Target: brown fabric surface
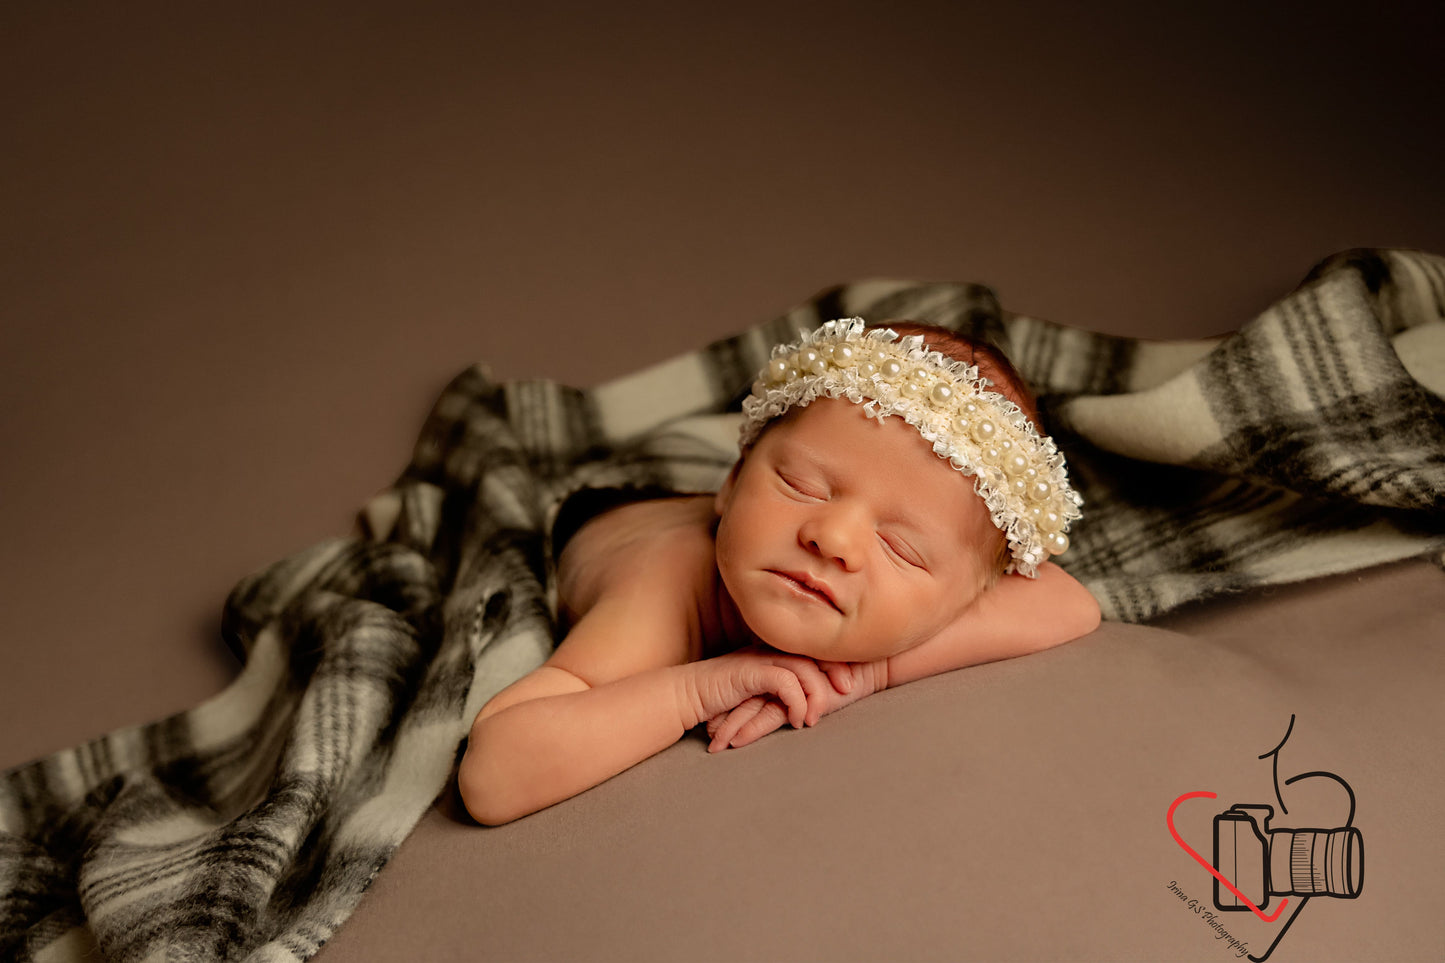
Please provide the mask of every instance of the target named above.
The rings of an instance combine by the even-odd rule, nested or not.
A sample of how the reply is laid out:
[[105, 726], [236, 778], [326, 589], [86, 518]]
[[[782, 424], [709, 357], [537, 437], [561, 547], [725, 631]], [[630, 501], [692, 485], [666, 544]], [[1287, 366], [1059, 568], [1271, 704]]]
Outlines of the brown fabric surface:
[[[1210, 789], [1219, 798], [1181, 803], [1175, 822], [1182, 836], [1208, 858], [1212, 816], [1237, 803], [1276, 803], [1267, 753], [1296, 724], [1279, 757], [1280, 779], [1315, 770], [1334, 771], [1354, 788], [1366, 867], [1359, 899], [1313, 898], [1283, 938], [1275, 959], [1437, 959], [1445, 928], [1430, 906], [1445, 887], [1445, 847], [1438, 832], [1445, 784], [1437, 753], [1445, 715], [1437, 690], [1445, 669], [1444, 573], [1425, 562], [1409, 562], [1291, 587], [1227, 605], [1206, 605], [1146, 627], [1107, 623], [1096, 634], [1040, 656], [953, 673], [880, 694], [801, 732], [785, 731], [746, 749], [711, 756], [695, 737], [570, 801], [501, 828], [475, 828], [453, 798], [424, 821], [326, 952], [347, 960], [402, 959], [422, 931], [443, 959], [477, 954], [507, 960], [757, 959], [846, 960], [1224, 959], [1236, 957], [1168, 886], [1210, 905], [1212, 879], [1171, 838], [1164, 816], [1180, 794]], [[1319, 780], [1282, 788], [1289, 815], [1278, 814], [1272, 828], [1343, 826], [1350, 806], [1342, 789]], [[1280, 927], [1232, 912], [1220, 925], [1261, 955]]]

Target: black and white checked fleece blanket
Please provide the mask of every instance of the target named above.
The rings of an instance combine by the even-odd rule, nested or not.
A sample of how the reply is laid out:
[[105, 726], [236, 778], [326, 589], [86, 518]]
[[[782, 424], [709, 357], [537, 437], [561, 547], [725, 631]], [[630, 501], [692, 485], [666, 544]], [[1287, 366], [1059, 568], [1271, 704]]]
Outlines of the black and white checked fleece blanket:
[[1188, 601], [1430, 553], [1438, 559], [1445, 533], [1445, 259], [1411, 251], [1355, 251], [1323, 262], [1299, 289], [1236, 334], [1213, 341], [1154, 343], [1106, 337], [1004, 312], [986, 287], [877, 280], [834, 288], [762, 327], [588, 392], [542, 382], [497, 383], [474, 367], [450, 383], [427, 420], [405, 475], [362, 511], [364, 535], [317, 544], [241, 582], [225, 604], [225, 632], [246, 662], [237, 683], [211, 701], [163, 722], [116, 732], [0, 776], [0, 957], [121, 960], [306, 959], [326, 941], [449, 778], [459, 744], [484, 700], [543, 659], [553, 644], [551, 526], [565, 497], [582, 489], [643, 486], [702, 492], [717, 484], [732, 459], [737, 405], [772, 344], [834, 317], [914, 318], [981, 332], [1000, 343], [1039, 392], [1045, 419], [1067, 456], [1086, 508], [1064, 561], [1113, 619], [1145, 620]]

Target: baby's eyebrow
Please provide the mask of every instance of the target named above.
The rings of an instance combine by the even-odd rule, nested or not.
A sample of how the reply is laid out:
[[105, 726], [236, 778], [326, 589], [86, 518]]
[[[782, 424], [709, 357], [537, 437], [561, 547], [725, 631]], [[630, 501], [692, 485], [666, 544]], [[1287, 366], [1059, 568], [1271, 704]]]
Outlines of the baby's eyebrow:
[[901, 509], [896, 509], [883, 517], [885, 522], [907, 529], [910, 533], [926, 538], [935, 526], [930, 524], [929, 516], [924, 512], [905, 503], [905, 507]]
[[785, 449], [776, 460], [777, 467], [786, 467], [792, 470], [806, 470], [818, 473], [826, 484], [833, 485], [836, 481], [836, 472], [826, 458], [819, 452], [805, 445], [797, 445], [790, 449]]

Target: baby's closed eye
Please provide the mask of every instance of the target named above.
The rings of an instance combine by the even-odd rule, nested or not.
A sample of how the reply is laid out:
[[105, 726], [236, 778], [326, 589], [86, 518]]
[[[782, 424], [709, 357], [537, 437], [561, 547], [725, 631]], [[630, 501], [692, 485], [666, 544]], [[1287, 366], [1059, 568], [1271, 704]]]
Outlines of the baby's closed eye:
[[796, 475], [777, 470], [777, 476], [787, 488], [796, 493], [812, 499], [823, 499], [827, 497], [825, 492], [821, 486], [814, 482]]
[[926, 568], [922, 556], [903, 538], [895, 534], [880, 531], [879, 538], [891, 556], [915, 568]]

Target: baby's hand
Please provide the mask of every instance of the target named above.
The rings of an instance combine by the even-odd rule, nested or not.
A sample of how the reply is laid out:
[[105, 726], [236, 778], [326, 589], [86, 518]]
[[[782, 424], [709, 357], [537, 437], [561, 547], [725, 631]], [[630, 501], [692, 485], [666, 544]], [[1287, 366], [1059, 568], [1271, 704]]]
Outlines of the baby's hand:
[[680, 667], [682, 684], [680, 709], [686, 728], [701, 722], [721, 717], [753, 698], [766, 698], [777, 706], [779, 714], [778, 726], [787, 721], [798, 729], [822, 713], [810, 713], [810, 705], [823, 703], [833, 686], [828, 675], [811, 659], [759, 646], [754, 646]]
[[[804, 725], [814, 725], [824, 715], [850, 704], [886, 687], [887, 659], [855, 663], [809, 660], [817, 674], [805, 671], [814, 685], [809, 688]], [[789, 720], [789, 709], [776, 699], [763, 695], [749, 697], [735, 708], [710, 718], [707, 729], [712, 740], [709, 746], [711, 752], [745, 746], [776, 730]], [[817, 685], [817, 676], [827, 680], [828, 685]]]

